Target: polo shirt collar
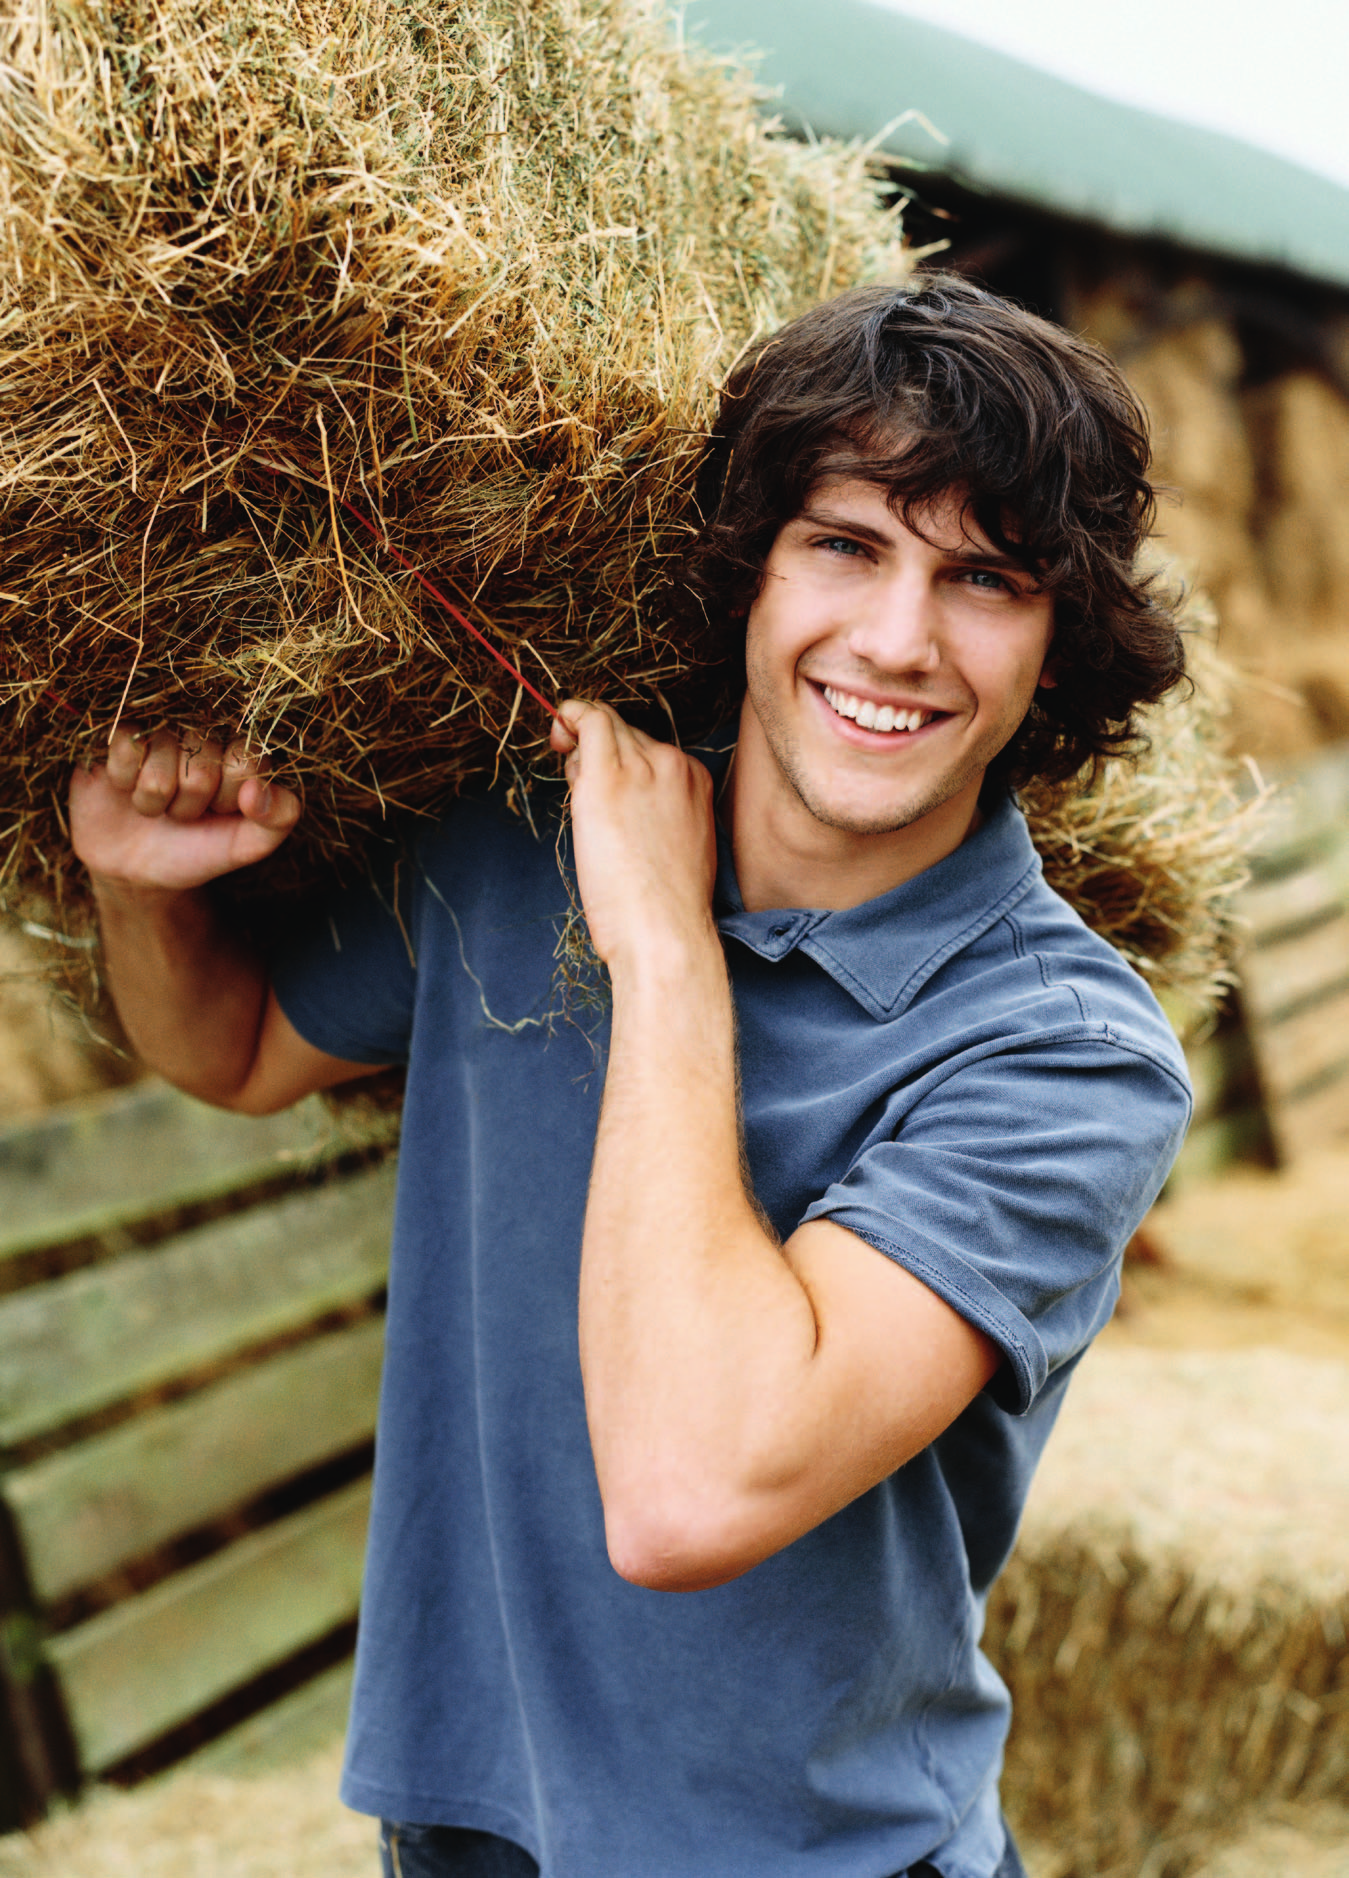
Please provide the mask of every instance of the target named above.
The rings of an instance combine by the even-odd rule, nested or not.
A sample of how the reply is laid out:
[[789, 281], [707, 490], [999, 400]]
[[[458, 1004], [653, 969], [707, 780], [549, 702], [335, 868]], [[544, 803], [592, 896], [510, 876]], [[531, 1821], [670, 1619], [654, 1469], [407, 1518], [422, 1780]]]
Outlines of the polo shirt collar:
[[718, 825], [718, 871], [714, 910], [719, 931], [769, 961], [777, 962], [796, 949], [815, 961], [877, 1021], [898, 1015], [944, 962], [990, 928], [1029, 891], [1042, 870], [1021, 811], [1005, 792], [988, 804], [982, 826], [942, 861], [879, 897], [843, 910], [783, 909], [747, 912], [739, 891], [729, 837]]

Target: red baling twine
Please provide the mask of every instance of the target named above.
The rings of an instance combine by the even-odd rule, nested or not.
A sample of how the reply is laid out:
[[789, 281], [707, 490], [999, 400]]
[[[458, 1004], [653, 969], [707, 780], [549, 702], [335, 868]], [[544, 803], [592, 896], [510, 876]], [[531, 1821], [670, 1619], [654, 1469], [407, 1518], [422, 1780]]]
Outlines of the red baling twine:
[[[387, 538], [363, 512], [344, 497], [333, 492], [336, 500], [422, 587], [464, 631], [477, 641], [510, 676], [555, 719], [560, 720], [559, 712], [518, 669], [470, 622], [459, 608], [400, 551]], [[80, 715], [77, 709], [53, 690], [47, 689], [41, 695], [60, 709], [76, 716]], [[258, 464], [276, 476], [283, 473], [271, 464]]]
[[461, 610], [404, 555], [381, 532], [359, 509], [344, 497], [337, 495], [336, 500], [402, 567], [410, 573], [464, 631], [471, 635], [511, 677], [555, 719], [559, 718], [558, 711], [515, 666], [466, 617]]

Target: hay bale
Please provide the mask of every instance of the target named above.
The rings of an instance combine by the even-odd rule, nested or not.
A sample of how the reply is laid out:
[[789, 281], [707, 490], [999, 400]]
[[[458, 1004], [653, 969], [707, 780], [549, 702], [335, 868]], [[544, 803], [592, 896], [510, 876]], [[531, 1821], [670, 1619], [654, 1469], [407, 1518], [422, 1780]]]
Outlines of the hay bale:
[[1349, 1806], [1330, 1804], [1312, 1807], [1278, 1806], [1253, 1821], [1234, 1842], [1221, 1847], [1201, 1859], [1192, 1878], [1287, 1878], [1349, 1878]]
[[1349, 1356], [1349, 1151], [1333, 1147], [1299, 1157], [1294, 1164], [1278, 1171], [1250, 1166], [1228, 1168], [1217, 1179], [1196, 1179], [1168, 1195], [1149, 1217], [1149, 1230], [1160, 1248], [1162, 1264], [1155, 1274], [1137, 1274], [1138, 1302], [1148, 1328], [1171, 1326], [1181, 1337], [1219, 1342], [1239, 1335], [1247, 1340], [1293, 1345], [1311, 1356]]
[[988, 1648], [1013, 1693], [1015, 1715], [1005, 1780], [1008, 1810], [1026, 1837], [1046, 1850], [1036, 1878], [1085, 1878], [1112, 1871], [1176, 1878], [1197, 1868], [1216, 1840], [1276, 1804], [1314, 1805], [1341, 1799], [1349, 1773], [1349, 1572], [1342, 1541], [1349, 1524], [1349, 1466], [1341, 1436], [1349, 1406], [1349, 1365], [1271, 1349], [1179, 1352], [1106, 1345], [1094, 1352], [1077, 1377], [1029, 1499], [1022, 1541], [990, 1604]]
[[1124, 270], [1073, 296], [1072, 321], [1119, 357], [1150, 415], [1159, 481], [1170, 489], [1158, 522], [1165, 551], [1189, 568], [1214, 600], [1222, 621], [1222, 650], [1255, 679], [1234, 702], [1240, 741], [1264, 763], [1292, 759], [1349, 730], [1349, 663], [1336, 639], [1349, 611], [1349, 540], [1335, 501], [1349, 471], [1349, 401], [1328, 377], [1299, 367], [1251, 388], [1235, 321], [1221, 313], [1214, 287], [1197, 276], [1162, 288]]
[[6, 349], [0, 412], [6, 728], [0, 771], [7, 887], [75, 924], [59, 809], [70, 764], [101, 749], [116, 718], [231, 734], [242, 726], [306, 792], [312, 813], [285, 866], [306, 875], [394, 808], [424, 808], [504, 761], [523, 778], [546, 745], [547, 718], [340, 508], [351, 500], [549, 695], [580, 690], [649, 713], [659, 692], [691, 720], [715, 712], [731, 678], [708, 631], [676, 637], [664, 593], [719, 375], [748, 339], [833, 288], [903, 270], [894, 221], [878, 207], [862, 152], [772, 137], [746, 73], [679, 45], [662, 10], [642, 0], [431, 0], [421, 7], [246, 0], [15, 0], [0, 31], [0, 325]]
[[1182, 1034], [1202, 1029], [1235, 981], [1231, 962], [1237, 941], [1236, 897], [1248, 877], [1246, 858], [1262, 827], [1267, 797], [1261, 785], [1231, 759], [1227, 736], [1234, 675], [1212, 649], [1213, 616], [1202, 595], [1190, 594], [1185, 612], [1193, 689], [1179, 689], [1140, 717], [1148, 745], [1139, 758], [1103, 762], [1065, 788], [1032, 784], [1020, 793], [1049, 882], [1153, 984]]
[[1349, 399], [1325, 377], [1309, 371], [1290, 371], [1246, 394], [1246, 414], [1262, 467], [1263, 514], [1260, 518], [1260, 544], [1272, 603], [1299, 641], [1308, 633], [1335, 635], [1349, 622], [1349, 533], [1344, 522], [1342, 493], [1349, 480]]
[[[98, 754], [118, 719], [228, 736], [242, 727], [308, 798], [302, 830], [263, 871], [263, 892], [304, 885], [354, 855], [391, 809], [435, 810], [467, 780], [504, 770], [521, 790], [545, 752], [546, 717], [351, 515], [355, 511], [436, 582], [545, 695], [599, 693], [642, 718], [697, 728], [730, 707], [737, 677], [714, 622], [673, 621], [669, 586], [719, 376], [748, 339], [831, 290], [905, 270], [893, 218], [877, 206], [863, 151], [783, 141], [762, 121], [749, 75], [682, 46], [655, 0], [377, 0], [359, 8], [314, 0], [16, 0], [0, 32], [0, 303], [0, 516], [4, 523], [0, 894], [11, 909], [79, 942], [89, 929], [83, 882], [67, 856], [61, 806], [70, 765]], [[1028, 804], [1054, 880], [1129, 957], [1205, 1005], [1223, 977], [1218, 899], [1236, 872], [1232, 789], [1190, 769], [1210, 719], [1181, 705], [1162, 718], [1149, 767], [1107, 765], [1082, 807], [1043, 793]], [[69, 978], [89, 956], [78, 944], [52, 961]]]

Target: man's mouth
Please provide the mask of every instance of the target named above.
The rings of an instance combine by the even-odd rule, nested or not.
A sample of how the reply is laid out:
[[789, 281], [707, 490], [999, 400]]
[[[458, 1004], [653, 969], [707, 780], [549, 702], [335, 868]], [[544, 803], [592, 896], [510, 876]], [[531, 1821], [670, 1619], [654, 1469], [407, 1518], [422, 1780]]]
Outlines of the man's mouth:
[[863, 698], [829, 685], [820, 687], [823, 696], [837, 714], [856, 722], [860, 728], [879, 732], [910, 733], [918, 730], [942, 713], [918, 709], [905, 710]]

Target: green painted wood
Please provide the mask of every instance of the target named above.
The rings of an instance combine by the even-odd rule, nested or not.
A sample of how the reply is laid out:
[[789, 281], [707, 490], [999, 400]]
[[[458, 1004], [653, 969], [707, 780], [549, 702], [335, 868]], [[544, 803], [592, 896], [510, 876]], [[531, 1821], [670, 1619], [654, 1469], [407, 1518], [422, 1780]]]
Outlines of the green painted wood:
[[330, 1119], [316, 1099], [275, 1117], [251, 1118], [212, 1109], [156, 1081], [64, 1106], [44, 1118], [0, 1128], [0, 1262], [36, 1246], [57, 1244], [107, 1231], [126, 1220], [210, 1200], [322, 1156], [338, 1144]]
[[47, 1655], [60, 1680], [83, 1771], [96, 1774], [354, 1617], [358, 1603], [369, 1495], [369, 1481], [362, 1481], [255, 1534], [49, 1642]]
[[0, 1483], [24, 1552], [30, 1584], [39, 1602], [51, 1602], [229, 1511], [274, 1486], [373, 1437], [375, 1424], [383, 1333], [382, 1321], [370, 1321], [296, 1347], [194, 1394], [9, 1474]]
[[303, 1326], [317, 1315], [367, 1297], [379, 1284], [386, 1267], [393, 1199], [394, 1168], [389, 1163], [368, 1172], [285, 1195], [260, 1208], [210, 1223], [161, 1244], [0, 1299], [0, 1446], [9, 1446], [272, 1336]]
[[184, 1770], [238, 1779], [264, 1776], [298, 1766], [339, 1742], [345, 1733], [350, 1704], [354, 1664], [350, 1657], [263, 1710], [174, 1766], [173, 1773]]
[[[922, 194], [924, 170], [946, 171], [982, 196], [1029, 202], [1052, 215], [1299, 272], [1349, 286], [1349, 189], [1235, 138], [1147, 112], [1081, 87], [985, 44], [865, 0], [694, 0], [678, 9], [682, 27], [721, 54], [761, 48], [754, 70], [767, 110], [782, 114], [791, 128], [879, 144], [887, 155], [921, 167], [916, 186]], [[1343, 58], [1342, 8], [1324, 8], [1325, 40], [1307, 44], [1307, 58]]]

